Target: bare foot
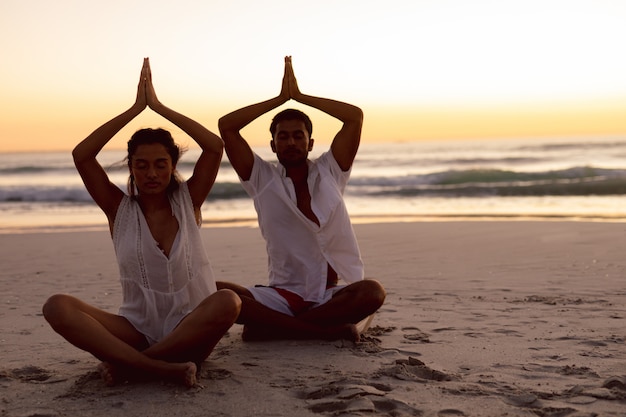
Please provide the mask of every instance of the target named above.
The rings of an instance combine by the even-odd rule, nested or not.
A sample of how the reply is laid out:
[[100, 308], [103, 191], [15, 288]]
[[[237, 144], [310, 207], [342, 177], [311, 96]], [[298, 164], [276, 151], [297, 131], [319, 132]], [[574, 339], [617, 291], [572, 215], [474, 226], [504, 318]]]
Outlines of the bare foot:
[[175, 363], [165, 362], [160, 363], [166, 364], [159, 369], [155, 369], [150, 373], [154, 376], [159, 376], [171, 382], [182, 383], [185, 387], [191, 388], [197, 384], [197, 374], [198, 368], [194, 362]]
[[258, 336], [258, 331], [257, 333], [254, 329], [247, 325], [244, 325], [243, 328], [241, 338], [242, 336], [242, 340], [246, 342], [251, 341], [256, 341], [260, 340]]
[[188, 363], [181, 364], [185, 366], [183, 375], [182, 373], [183, 379], [183, 384], [190, 388], [196, 385], [197, 381], [197, 368], [195, 363], [191, 362], [186, 362]]
[[340, 340], [340, 339], [352, 341], [356, 344], [360, 343], [360, 334], [355, 324], [348, 323], [343, 325], [332, 328], [330, 335], [330, 340]]
[[114, 367], [110, 363], [106, 362], [103, 362], [98, 365], [98, 371], [102, 379], [106, 386], [114, 386], [116, 382], [115, 375]]
[[350, 335], [350, 339], [348, 340], [351, 340], [356, 344], [360, 343], [360, 333], [356, 325], [353, 324], [349, 324]]
[[[148, 374], [155, 376], [161, 375], [160, 376], [173, 381], [179, 382], [189, 388], [195, 386], [197, 382], [197, 367], [195, 363], [191, 362], [187, 362], [183, 363], [169, 364], [168, 369], [160, 370], [154, 370]], [[113, 365], [107, 362], [103, 362], [98, 366], [98, 370], [102, 379], [106, 386], [114, 386], [119, 382], [120, 374]], [[139, 377], [140, 372], [135, 372], [133, 380], [149, 380], [150, 378], [145, 374], [141, 377]]]
[[118, 367], [109, 362], [102, 362], [98, 365], [97, 369], [105, 385], [111, 387], [124, 382], [130, 381], [137, 382], [135, 381], [147, 380], [144, 374], [143, 379], [138, 372], [132, 372], [132, 370]]
[[366, 317], [362, 320], [356, 324], [357, 329], [360, 335], [366, 332], [369, 328], [374, 317], [375, 313], [372, 313], [372, 314]]

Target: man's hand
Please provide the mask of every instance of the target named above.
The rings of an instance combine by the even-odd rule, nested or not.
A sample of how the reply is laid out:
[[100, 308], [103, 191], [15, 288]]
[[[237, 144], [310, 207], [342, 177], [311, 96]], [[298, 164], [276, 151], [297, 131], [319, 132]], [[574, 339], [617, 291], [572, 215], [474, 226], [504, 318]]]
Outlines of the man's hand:
[[287, 56], [286, 55], [285, 60], [284, 73], [282, 81], [280, 93], [278, 97], [286, 102], [290, 99], [290, 86], [289, 88], [290, 80], [290, 75], [288, 67], [288, 60], [290, 63], [291, 57]]
[[291, 56], [285, 56], [285, 75], [288, 81], [289, 97], [294, 100], [298, 101], [302, 94], [299, 89], [297, 82], [292, 65]]

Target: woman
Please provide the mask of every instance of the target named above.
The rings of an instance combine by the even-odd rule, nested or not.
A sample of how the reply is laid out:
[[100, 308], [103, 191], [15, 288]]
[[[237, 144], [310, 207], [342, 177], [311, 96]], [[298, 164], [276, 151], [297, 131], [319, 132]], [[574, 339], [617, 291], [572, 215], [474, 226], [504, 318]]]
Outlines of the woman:
[[[212, 133], [196, 122], [164, 106], [157, 98], [152, 82], [148, 58], [143, 63], [136, 99], [132, 107], [101, 126], [74, 148], [73, 157], [78, 171], [90, 195], [107, 216], [121, 275], [123, 301], [118, 315], [106, 312], [68, 295], [58, 294], [49, 298], [43, 308], [43, 314], [54, 330], [74, 345], [89, 352], [102, 361], [100, 369], [104, 381], [110, 386], [122, 378], [134, 377], [164, 378], [181, 382], [189, 387], [195, 385], [199, 364], [207, 357], [238, 316], [241, 306], [240, 298], [230, 290], [216, 290], [215, 282], [199, 231], [201, 207], [214, 183], [223, 153], [223, 143], [220, 137]], [[185, 182], [179, 181], [175, 169], [181, 152], [167, 131], [160, 129], [143, 129], [135, 133], [128, 143], [128, 165], [130, 173], [128, 195], [110, 181], [105, 171], [96, 159], [97, 154], [116, 133], [147, 107], [151, 109], [179, 127], [194, 139], [202, 150], [191, 177]]]

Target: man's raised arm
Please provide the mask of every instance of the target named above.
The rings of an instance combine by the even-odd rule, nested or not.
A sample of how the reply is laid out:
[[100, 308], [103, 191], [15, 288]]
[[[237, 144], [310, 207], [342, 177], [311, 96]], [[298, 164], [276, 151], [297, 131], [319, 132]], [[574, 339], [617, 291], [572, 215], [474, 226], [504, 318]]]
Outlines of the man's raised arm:
[[331, 150], [335, 158], [342, 170], [346, 171], [350, 169], [355, 158], [359, 147], [363, 120], [363, 113], [361, 109], [353, 105], [335, 100], [307, 95], [300, 92], [291, 63], [291, 57], [285, 57], [286, 77], [288, 79], [289, 95], [294, 100], [322, 111], [338, 119], [343, 122], [343, 126], [335, 136], [331, 145]]
[[234, 169], [240, 178], [245, 181], [249, 179], [251, 174], [254, 158], [253, 153], [249, 145], [239, 131], [253, 121], [264, 114], [280, 106], [289, 100], [289, 95], [287, 77], [287, 67], [285, 64], [285, 70], [281, 90], [279, 95], [271, 99], [244, 107], [228, 114], [219, 119], [218, 124], [220, 134], [224, 142], [227, 155]]

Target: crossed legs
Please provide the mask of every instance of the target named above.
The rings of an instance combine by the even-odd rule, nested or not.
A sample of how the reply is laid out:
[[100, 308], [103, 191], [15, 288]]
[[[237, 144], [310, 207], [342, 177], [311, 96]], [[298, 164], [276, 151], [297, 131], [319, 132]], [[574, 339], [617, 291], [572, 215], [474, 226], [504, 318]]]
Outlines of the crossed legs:
[[344, 339], [359, 342], [360, 336], [356, 328], [356, 324], [379, 309], [383, 303], [386, 295], [383, 287], [375, 280], [367, 279], [349, 285], [337, 292], [330, 301], [324, 304], [306, 311], [294, 317], [271, 309], [258, 302], [246, 288], [233, 283], [217, 282], [218, 288], [231, 289], [239, 295], [242, 301], [241, 312], [236, 322], [244, 325], [243, 340], [277, 339], [324, 339], [331, 340]]
[[73, 345], [90, 353], [103, 362], [100, 368], [106, 383], [113, 384], [119, 371], [131, 370], [133, 374], [179, 381], [188, 386], [196, 385], [197, 364], [207, 358], [217, 343], [238, 317], [241, 307], [241, 301], [233, 291], [221, 290], [208, 297], [188, 315], [181, 322], [168, 336], [150, 347], [143, 336], [123, 317], [100, 310], [72, 296], [60, 294], [51, 296], [43, 306], [43, 314], [53, 329]]

